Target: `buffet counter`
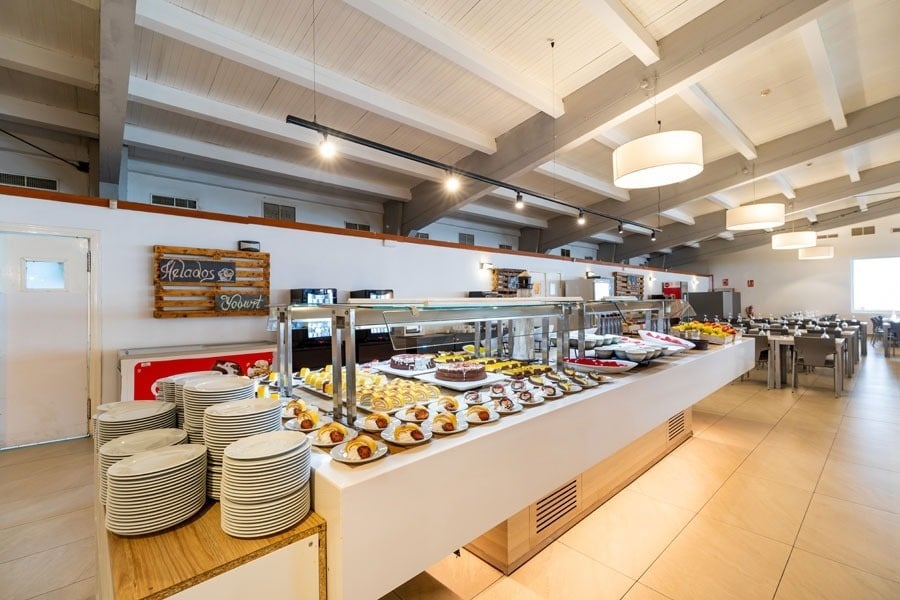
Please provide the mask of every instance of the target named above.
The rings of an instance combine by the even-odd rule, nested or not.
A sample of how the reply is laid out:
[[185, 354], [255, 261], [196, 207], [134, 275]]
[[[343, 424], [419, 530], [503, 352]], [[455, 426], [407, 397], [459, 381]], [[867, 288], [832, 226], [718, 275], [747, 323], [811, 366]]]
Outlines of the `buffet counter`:
[[471, 426], [461, 434], [444, 436], [366, 464], [349, 465], [336, 462], [320, 449], [312, 455], [314, 507], [327, 521], [328, 596], [335, 599], [379, 598], [455, 550], [466, 545], [636, 441], [754, 367], [754, 344], [752, 340], [662, 358], [624, 374], [613, 376], [615, 381], [503, 417], [497, 422]]

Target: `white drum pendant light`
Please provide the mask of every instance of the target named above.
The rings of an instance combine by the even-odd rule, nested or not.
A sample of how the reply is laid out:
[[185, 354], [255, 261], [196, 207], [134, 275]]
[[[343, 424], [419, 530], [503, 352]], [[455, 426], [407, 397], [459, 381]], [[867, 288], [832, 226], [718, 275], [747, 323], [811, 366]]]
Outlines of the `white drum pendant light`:
[[816, 246], [812, 247], [798, 249], [798, 256], [799, 260], [815, 260], [832, 259], [834, 256], [834, 246]]
[[785, 218], [785, 208], [783, 203], [763, 203], [759, 204], [751, 204], [727, 210], [726, 215], [726, 229], [730, 231], [746, 231], [773, 228], [783, 226]]
[[703, 169], [702, 137], [698, 132], [685, 130], [676, 130], [657, 133], [633, 140], [616, 148], [613, 153], [613, 169], [614, 185], [624, 189], [642, 189], [662, 186], [683, 181], [699, 174]]
[[772, 248], [778, 250], [788, 250], [813, 247], [816, 245], [817, 235], [815, 231], [799, 231], [772, 235]]

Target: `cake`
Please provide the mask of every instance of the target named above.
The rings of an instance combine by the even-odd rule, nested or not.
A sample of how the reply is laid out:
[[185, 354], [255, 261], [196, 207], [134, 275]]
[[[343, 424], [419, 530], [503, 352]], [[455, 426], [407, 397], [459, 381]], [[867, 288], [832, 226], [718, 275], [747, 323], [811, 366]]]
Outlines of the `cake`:
[[434, 359], [434, 355], [428, 354], [399, 354], [391, 357], [390, 362], [390, 367], [395, 370], [412, 371], [424, 370], [434, 368], [435, 364]]
[[486, 378], [486, 372], [484, 364], [474, 363], [466, 361], [466, 362], [439, 364], [436, 371], [435, 376], [438, 380], [451, 381], [459, 381], [464, 382], [481, 380]]

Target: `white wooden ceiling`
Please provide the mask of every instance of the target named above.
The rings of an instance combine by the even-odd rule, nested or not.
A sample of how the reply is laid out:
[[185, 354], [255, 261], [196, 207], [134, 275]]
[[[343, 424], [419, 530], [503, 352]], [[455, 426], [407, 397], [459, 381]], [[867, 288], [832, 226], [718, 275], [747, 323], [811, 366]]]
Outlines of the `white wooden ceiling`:
[[[710, 234], [727, 207], [769, 198], [785, 202], [789, 212], [811, 216], [853, 206], [864, 208], [893, 198], [900, 184], [900, 36], [900, 1], [884, 0], [225, 0], [6, 0], [0, 26], [0, 119], [101, 139], [104, 181], [115, 185], [122, 144], [143, 157], [180, 156], [214, 172], [243, 167], [264, 181], [287, 178], [299, 188], [333, 186], [374, 202], [399, 199], [415, 217], [404, 218], [403, 229], [418, 230], [442, 218], [541, 229], [539, 250], [581, 240], [601, 244], [615, 237], [616, 222], [594, 217], [581, 230], [569, 224], [580, 207], [679, 232], [664, 243], [675, 249], [692, 242], [691, 226]], [[668, 189], [630, 192], [612, 187], [611, 152], [617, 145], [657, 130], [659, 120], [663, 130], [692, 129], [702, 133], [707, 173]], [[466, 184], [458, 198], [429, 203], [442, 171], [343, 142], [338, 160], [327, 165], [313, 152], [320, 136], [284, 122], [293, 115], [434, 160], [491, 176], [566, 202], [570, 208], [530, 198], [526, 210], [511, 210], [514, 193]], [[617, 259], [641, 250], [641, 234], [625, 234]], [[805, 140], [826, 140], [817, 153]], [[703, 36], [702, 53], [690, 45]]]

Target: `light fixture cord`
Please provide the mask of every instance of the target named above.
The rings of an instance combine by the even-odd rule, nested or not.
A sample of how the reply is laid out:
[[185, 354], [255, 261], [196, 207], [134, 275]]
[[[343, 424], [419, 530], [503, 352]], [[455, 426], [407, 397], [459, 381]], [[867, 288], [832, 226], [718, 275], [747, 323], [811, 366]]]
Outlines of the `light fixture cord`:
[[[552, 125], [553, 172], [552, 193], [554, 199], [557, 195], [556, 185], [557, 187], [557, 147], [556, 118], [551, 116], [553, 120]], [[556, 84], [555, 67], [555, 40], [551, 37], [549, 40], [551, 52], [551, 106], [555, 99], [555, 88]]]
[[317, 80], [316, 73], [317, 69], [316, 38], [316, 25], [317, 17], [315, 0], [313, 0], [312, 36], [313, 48], [313, 122], [317, 123]]

